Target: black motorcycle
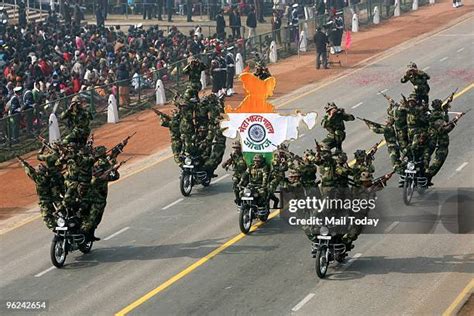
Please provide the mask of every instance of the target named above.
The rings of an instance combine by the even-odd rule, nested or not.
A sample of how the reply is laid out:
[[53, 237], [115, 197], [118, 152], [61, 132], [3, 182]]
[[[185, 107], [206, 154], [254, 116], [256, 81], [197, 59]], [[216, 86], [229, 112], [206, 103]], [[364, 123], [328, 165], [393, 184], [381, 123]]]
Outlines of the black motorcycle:
[[259, 196], [256, 188], [248, 184], [243, 190], [241, 194], [241, 202], [239, 212], [239, 226], [242, 233], [248, 234], [252, 225], [252, 221], [258, 218], [261, 222], [266, 222], [270, 213], [269, 204], [267, 200], [263, 205], [258, 205], [257, 202], [259, 200]]
[[54, 228], [55, 234], [53, 238], [50, 250], [50, 254], [53, 265], [60, 269], [64, 264], [68, 253], [74, 251], [79, 250], [83, 253], [86, 254], [91, 251], [93, 243], [81, 229], [80, 218], [75, 215], [70, 215], [67, 210], [65, 215], [61, 211], [56, 219], [57, 227]]
[[191, 193], [192, 189], [194, 185], [199, 184], [203, 185], [205, 187], [209, 186], [211, 181], [211, 175], [209, 175], [207, 171], [198, 170], [199, 162], [199, 157], [187, 156], [183, 158], [182, 171], [180, 177], [180, 188], [182, 195], [188, 197]]
[[415, 189], [420, 195], [424, 194], [425, 190], [427, 189], [428, 181], [424, 174], [424, 168], [422, 162], [418, 162], [408, 161], [404, 170], [404, 174], [400, 175], [400, 185], [404, 184], [403, 185], [403, 200], [406, 206], [410, 205]]
[[347, 252], [351, 250], [353, 247], [351, 243], [346, 243], [342, 240], [343, 234], [339, 233], [335, 231], [331, 232], [329, 227], [325, 226], [321, 226], [317, 235], [316, 236], [317, 241], [313, 243], [312, 255], [316, 259], [315, 266], [316, 272], [319, 278], [324, 278], [327, 272], [330, 263], [336, 261], [340, 263], [344, 262]]

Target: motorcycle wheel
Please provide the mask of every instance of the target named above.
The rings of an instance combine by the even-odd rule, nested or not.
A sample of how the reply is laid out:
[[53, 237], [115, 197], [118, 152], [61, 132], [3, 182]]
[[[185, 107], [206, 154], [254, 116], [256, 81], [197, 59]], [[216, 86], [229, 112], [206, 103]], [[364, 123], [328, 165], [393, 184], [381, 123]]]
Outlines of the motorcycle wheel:
[[180, 179], [180, 189], [183, 196], [187, 196], [186, 197], [190, 195], [192, 190], [192, 175], [190, 174], [183, 174]]
[[204, 187], [208, 187], [210, 185], [211, 181], [211, 177], [210, 176], [206, 176], [208, 177], [202, 182], [202, 184]]
[[414, 187], [414, 183], [413, 179], [407, 178], [406, 178], [404, 182], [403, 189], [403, 200], [405, 205], [410, 205], [413, 194], [415, 189]]
[[55, 236], [52, 241], [50, 250], [50, 254], [51, 260], [54, 266], [58, 268], [64, 267], [63, 266], [66, 260], [67, 252], [65, 240], [63, 237], [57, 237]]
[[250, 207], [243, 206], [240, 208], [239, 219], [239, 227], [242, 233], [246, 234], [246, 236], [249, 232], [252, 224], [252, 212]]
[[93, 241], [88, 241], [83, 243], [79, 246], [79, 250], [84, 254], [86, 254], [90, 252], [92, 248], [93, 244]]
[[327, 246], [320, 246], [316, 254], [316, 265], [315, 263], [316, 272], [319, 278], [324, 278], [326, 274], [328, 269], [329, 263], [327, 259], [327, 253], [328, 249]]

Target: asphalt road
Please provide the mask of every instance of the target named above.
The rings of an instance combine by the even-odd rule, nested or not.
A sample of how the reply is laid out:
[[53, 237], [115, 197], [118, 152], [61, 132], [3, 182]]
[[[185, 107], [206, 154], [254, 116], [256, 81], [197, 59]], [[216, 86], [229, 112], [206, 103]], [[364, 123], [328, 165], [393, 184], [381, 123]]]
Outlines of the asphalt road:
[[[390, 204], [399, 223], [389, 234], [361, 235], [350, 255], [354, 257], [345, 264], [331, 267], [326, 280], [319, 280], [314, 271], [314, 260], [310, 255], [310, 243], [301, 230], [289, 227], [277, 216], [249, 236], [228, 241], [239, 235], [238, 216], [233, 200], [230, 176], [220, 169], [218, 182], [207, 188], [195, 188], [190, 198], [180, 196], [178, 184], [179, 168], [169, 159], [110, 186], [108, 206], [98, 233], [103, 238], [88, 255], [73, 253], [68, 256], [66, 266], [60, 270], [52, 268], [49, 257], [51, 234], [39, 219], [3, 235], [0, 241], [1, 253], [0, 291], [2, 300], [48, 300], [50, 315], [100, 315], [116, 313], [154, 289], [153, 293], [134, 304], [132, 313], [138, 315], [181, 315], [188, 314], [235, 315], [264, 314], [340, 315], [350, 313], [356, 315], [441, 314], [474, 275], [474, 235], [434, 234], [427, 233], [446, 231], [442, 223], [422, 223], [425, 218], [438, 213], [438, 209], [428, 207], [431, 195], [442, 194], [439, 188], [473, 187], [474, 156], [473, 147], [474, 118], [472, 113], [465, 116], [451, 134], [450, 154], [443, 168], [435, 179], [436, 186], [423, 197], [415, 196], [415, 205], [409, 209], [402, 206], [401, 192], [394, 194]], [[376, 91], [388, 89], [385, 93], [398, 99], [401, 93], [408, 95], [411, 89], [409, 84], [402, 85], [399, 80], [409, 61], [414, 61], [431, 75], [431, 98], [445, 98], [457, 87], [462, 92], [453, 103], [453, 111], [464, 111], [473, 106], [474, 94], [474, 18], [413, 44], [408, 43], [348, 75], [312, 90], [307, 87], [277, 103], [283, 113], [299, 109], [305, 112], [316, 111], [321, 115], [324, 104], [333, 101], [355, 115], [383, 123], [387, 103]], [[347, 123], [347, 138], [343, 147], [350, 157], [357, 148], [367, 149], [382, 138], [370, 132], [361, 121]], [[304, 136], [291, 144], [290, 149], [299, 152], [314, 145], [313, 139], [323, 139], [324, 131], [318, 126], [310, 131], [302, 131]], [[381, 175], [391, 170], [386, 148], [382, 147], [376, 154], [376, 174]], [[411, 225], [418, 225], [426, 234], [396, 234]], [[396, 188], [395, 178], [388, 183]]]

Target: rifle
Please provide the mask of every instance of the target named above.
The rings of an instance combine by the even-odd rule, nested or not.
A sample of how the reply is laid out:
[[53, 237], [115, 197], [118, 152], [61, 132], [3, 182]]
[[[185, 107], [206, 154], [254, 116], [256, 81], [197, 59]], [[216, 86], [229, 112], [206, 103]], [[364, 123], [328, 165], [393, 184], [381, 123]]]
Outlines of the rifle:
[[402, 94], [401, 94], [403, 101], [403, 102], [406, 106], [407, 103], [407, 100], [405, 96]]
[[382, 140], [377, 143], [373, 145], [367, 154], [367, 162], [371, 160], [374, 160], [374, 156], [377, 151], [379, 146], [382, 142], [384, 140]]
[[321, 147], [319, 143], [318, 143], [316, 139], [314, 139], [315, 143], [315, 148], [318, 155], [319, 155], [321, 151]]
[[36, 172], [36, 171], [26, 160], [21, 157], [17, 155], [16, 158], [19, 160], [23, 167], [27, 169], [27, 172], [28, 176], [32, 177]]
[[456, 124], [462, 116], [463, 116], [467, 113], [471, 111], [471, 109], [468, 109], [466, 112], [462, 112], [457, 116], [450, 122], [449, 122], [444, 125], [447, 125], [451, 123]]
[[382, 124], [377, 123], [364, 118], [359, 117], [355, 117], [358, 119], [364, 121], [370, 128], [370, 125], [372, 125], [379, 128], [382, 127]]
[[389, 173], [379, 177], [374, 180], [372, 186], [370, 187], [373, 187], [379, 184], [382, 184], [382, 188], [386, 186], [387, 181], [392, 177], [395, 172], [396, 171], [392, 171]]
[[164, 113], [154, 108], [152, 108], [150, 109], [156, 113], [154, 114], [156, 114], [161, 117], [166, 116], [164, 117], [168, 116]]
[[384, 98], [388, 100], [391, 105], [394, 105], [395, 103], [394, 99], [393, 99], [383, 92], [381, 91], [379, 91], [379, 94], [383, 96]]
[[458, 90], [458, 88], [456, 88], [448, 97], [443, 100], [442, 105], [443, 106], [444, 106], [448, 105], [448, 109], [450, 107], [449, 104], [453, 101], [454, 97], [454, 96]]
[[110, 158], [114, 159], [115, 158], [121, 153], [122, 153], [124, 148], [128, 143], [129, 139], [135, 135], [136, 133], [135, 131], [134, 133], [126, 137], [123, 141], [116, 145], [114, 147], [107, 151], [107, 153], [110, 153]]
[[100, 180], [105, 180], [106, 176], [108, 176], [110, 172], [115, 171], [116, 171], [124, 164], [129, 161], [132, 157], [129, 158], [118, 163], [114, 165], [110, 168], [97, 175], [98, 174], [93, 175], [97, 178], [102, 179]]

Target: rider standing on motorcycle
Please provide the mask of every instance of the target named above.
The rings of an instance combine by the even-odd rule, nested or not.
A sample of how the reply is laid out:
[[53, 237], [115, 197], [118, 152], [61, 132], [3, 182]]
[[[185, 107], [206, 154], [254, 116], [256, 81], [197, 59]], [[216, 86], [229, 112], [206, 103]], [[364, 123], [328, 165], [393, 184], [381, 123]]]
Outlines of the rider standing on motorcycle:
[[401, 79], [401, 83], [405, 83], [410, 81], [414, 87], [414, 90], [413, 94], [418, 102], [424, 102], [428, 104], [429, 100], [428, 94], [430, 89], [428, 82], [430, 78], [428, 74], [423, 71], [418, 69], [415, 63], [411, 62], [408, 66], [408, 69], [405, 75]]
[[233, 184], [233, 189], [235, 197], [234, 201], [237, 205], [241, 205], [240, 195], [239, 184], [241, 180], [242, 176], [247, 170], [247, 165], [243, 156], [240, 141], [235, 141], [232, 145], [232, 152], [230, 158], [223, 163], [221, 167], [227, 170], [231, 167], [233, 172], [232, 178]]
[[427, 110], [423, 103], [419, 102], [411, 96], [408, 100], [407, 115], [407, 121], [409, 144], [405, 153], [409, 158], [415, 161], [419, 161], [424, 157], [422, 157], [427, 140], [427, 129], [429, 125], [429, 118]]
[[244, 187], [248, 185], [254, 187], [258, 195], [256, 201], [258, 206], [264, 206], [267, 201], [267, 192], [268, 194], [267, 184], [269, 176], [269, 172], [268, 168], [265, 164], [264, 157], [260, 154], [256, 154], [253, 158], [253, 163], [250, 165], [242, 176], [239, 186]]
[[160, 112], [154, 112], [160, 115], [161, 122], [161, 126], [169, 128], [171, 141], [171, 147], [173, 154], [175, 162], [179, 164], [181, 163], [181, 158], [180, 160], [182, 149], [182, 144], [180, 132], [180, 127], [181, 115], [178, 110], [173, 110], [171, 116], [165, 114]]
[[345, 126], [344, 121], [352, 121], [356, 119], [352, 114], [347, 114], [343, 108], [338, 108], [335, 103], [328, 103], [325, 107], [326, 113], [322, 120], [321, 125], [328, 131], [328, 135], [324, 138], [322, 142], [327, 150], [330, 150], [335, 147], [337, 151], [342, 151], [342, 143], [345, 139], [346, 136], [345, 131]]

